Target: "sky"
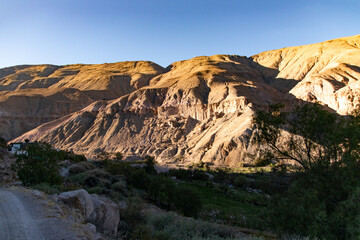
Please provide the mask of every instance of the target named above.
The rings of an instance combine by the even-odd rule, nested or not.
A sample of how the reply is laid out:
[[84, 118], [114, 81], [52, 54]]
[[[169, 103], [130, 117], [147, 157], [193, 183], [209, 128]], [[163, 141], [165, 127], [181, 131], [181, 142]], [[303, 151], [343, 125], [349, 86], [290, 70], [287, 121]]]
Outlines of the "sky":
[[149, 60], [165, 67], [174, 62], [204, 55], [227, 54], [250, 56], [268, 50], [320, 42], [331, 39], [360, 34], [360, 0], [271, 0], [112, 0], [0, 0], [0, 68], [9, 66], [25, 64], [54, 64], [59, 65], [81, 63], [87, 64], [142, 60]]

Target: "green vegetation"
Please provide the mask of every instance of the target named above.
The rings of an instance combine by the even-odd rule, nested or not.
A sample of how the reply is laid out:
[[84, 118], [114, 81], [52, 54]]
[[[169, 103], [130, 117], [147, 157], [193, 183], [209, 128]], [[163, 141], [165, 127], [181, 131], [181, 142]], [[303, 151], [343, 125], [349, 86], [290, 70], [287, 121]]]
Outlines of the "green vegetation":
[[30, 143], [32, 144], [27, 144], [26, 149], [25, 147], [26, 152], [17, 156], [16, 162], [13, 166], [13, 168], [17, 173], [19, 178], [23, 183], [26, 186], [43, 183], [55, 184], [59, 184], [63, 181], [59, 173], [60, 166], [59, 165], [59, 161], [63, 160], [62, 158], [62, 154], [54, 149], [48, 144]]
[[[294, 112], [288, 113], [281, 111], [282, 105], [272, 105], [268, 111], [259, 111], [254, 122], [258, 132], [258, 140], [268, 146], [274, 160], [280, 163], [287, 161], [295, 161], [300, 167], [295, 179], [290, 186], [287, 191], [272, 198], [269, 214], [269, 225], [282, 234], [294, 234], [324, 239], [360, 239], [360, 210], [359, 203], [354, 200], [359, 199], [360, 177], [360, 117], [357, 113], [353, 116], [342, 117], [322, 109], [321, 106], [308, 104], [296, 108]], [[286, 140], [280, 141], [281, 129], [285, 129], [292, 133]]]

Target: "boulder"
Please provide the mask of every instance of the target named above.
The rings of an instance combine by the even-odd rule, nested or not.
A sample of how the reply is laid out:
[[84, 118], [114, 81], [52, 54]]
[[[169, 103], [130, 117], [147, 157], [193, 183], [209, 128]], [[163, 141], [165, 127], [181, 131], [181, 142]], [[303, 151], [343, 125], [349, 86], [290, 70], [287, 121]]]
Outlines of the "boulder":
[[119, 206], [108, 198], [100, 196], [96, 194], [92, 194], [91, 197], [93, 204], [94, 208], [94, 212], [90, 215], [89, 222], [90, 222], [97, 226], [97, 230], [106, 234], [116, 234], [118, 226], [120, 219]]
[[84, 219], [89, 219], [90, 215], [94, 212], [94, 205], [92, 199], [88, 193], [88, 192], [83, 189], [79, 189], [81, 190], [70, 191], [68, 192], [64, 192], [59, 195], [59, 200], [71, 207], [79, 210], [82, 215], [86, 218]]

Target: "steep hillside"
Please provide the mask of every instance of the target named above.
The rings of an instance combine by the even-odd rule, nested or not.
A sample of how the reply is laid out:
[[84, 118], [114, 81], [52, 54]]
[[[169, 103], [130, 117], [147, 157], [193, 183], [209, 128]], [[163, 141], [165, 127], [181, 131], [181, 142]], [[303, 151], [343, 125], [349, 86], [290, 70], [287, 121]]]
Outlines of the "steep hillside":
[[250, 58], [235, 56], [219, 55], [208, 57], [198, 57], [170, 65], [165, 73], [152, 78], [147, 86], [138, 89], [125, 96], [109, 101], [99, 101], [75, 113], [41, 126], [25, 134], [16, 140], [30, 139], [50, 142], [57, 147], [69, 149], [91, 156], [103, 150], [111, 152], [119, 151], [128, 156], [142, 156], [148, 154], [156, 156], [158, 161], [186, 164], [202, 161], [218, 165], [237, 166], [240, 162], [251, 160], [246, 153], [256, 153], [256, 147], [249, 144], [253, 134], [251, 127], [253, 109], [275, 102], [282, 101], [288, 105], [304, 101], [319, 101], [342, 114], [350, 113], [358, 103], [360, 65], [359, 58], [360, 35], [312, 45], [288, 48], [261, 53]]
[[58, 66], [48, 65], [26, 66], [18, 66], [0, 69], [0, 136], [9, 139], [16, 137], [42, 124], [74, 112], [83, 108], [97, 100], [118, 98], [148, 84], [151, 78], [164, 72], [163, 68], [151, 62], [123, 62], [121, 63], [90, 65], [76, 65]]
[[217, 162], [217, 164], [235, 164], [241, 158], [248, 145], [248, 141], [251, 136], [251, 105], [265, 105], [281, 99], [281, 93], [263, 81], [261, 72], [253, 67], [254, 63], [249, 58], [234, 56], [213, 56], [211, 57], [199, 57], [189, 60], [175, 63], [170, 66], [167, 72], [152, 79], [148, 87], [144, 87], [113, 101], [99, 101], [80, 111], [53, 122], [45, 124], [22, 136], [19, 140], [27, 138], [34, 140], [48, 141], [57, 146], [92, 155], [103, 150], [112, 152], [119, 151], [127, 155], [143, 155], [148, 154], [158, 156], [158, 160], [171, 161], [175, 158], [181, 160]]
[[261, 53], [252, 57], [254, 61], [270, 70], [265, 72], [265, 76], [269, 78], [269, 83], [275, 87], [279, 81], [286, 80], [293, 80], [295, 88], [284, 89], [298, 98], [307, 101], [318, 101], [327, 105], [341, 114], [350, 114], [360, 102], [360, 87], [359, 83], [360, 77], [360, 35], [343, 38], [328, 41], [321, 43], [297, 47], [293, 47]]

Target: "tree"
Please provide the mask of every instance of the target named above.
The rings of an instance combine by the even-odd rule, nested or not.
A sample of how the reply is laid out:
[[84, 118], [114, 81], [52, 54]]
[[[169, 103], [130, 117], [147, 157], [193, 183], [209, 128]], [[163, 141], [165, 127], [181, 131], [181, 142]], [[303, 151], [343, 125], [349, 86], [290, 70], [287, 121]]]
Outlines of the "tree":
[[258, 142], [265, 145], [278, 162], [289, 161], [294, 161], [300, 166], [300, 170], [288, 190], [282, 194], [273, 198], [270, 214], [270, 221], [274, 228], [282, 232], [304, 235], [314, 238], [329, 239], [360, 239], [360, 233], [358, 227], [360, 223], [360, 209], [355, 199], [359, 199], [360, 195], [359, 189], [360, 185], [360, 116], [356, 113], [352, 116], [341, 116], [330, 112], [315, 104], [307, 104], [296, 107], [294, 111], [286, 113], [282, 111], [283, 105], [277, 104], [269, 107], [268, 111], [258, 111], [254, 119], [254, 126], [257, 132], [257, 138]]
[[62, 154], [54, 149], [48, 144], [41, 143], [28, 143], [23, 154], [18, 155], [15, 163], [12, 168], [17, 172], [19, 178], [23, 183], [26, 186], [42, 183], [57, 184], [62, 183], [62, 178], [59, 173], [60, 167], [58, 163], [59, 161], [64, 160]]
[[[257, 139], [260, 144], [265, 144], [270, 150], [270, 154], [278, 161], [283, 161], [287, 160], [296, 162], [305, 170], [313, 169], [320, 166], [328, 168], [335, 165], [341, 165], [348, 163], [349, 156], [353, 160], [359, 157], [360, 150], [359, 145], [360, 123], [358, 115], [345, 117], [341, 117], [323, 109], [318, 104], [307, 104], [296, 107], [294, 112], [288, 113], [281, 111], [284, 106], [281, 104], [276, 104], [270, 106], [268, 111], [258, 111], [253, 121], [257, 134]], [[286, 130], [289, 134], [284, 137]]]
[[145, 168], [144, 166], [145, 171], [149, 174], [156, 174], [157, 172], [155, 168], [155, 166], [156, 162], [154, 157], [150, 156], [146, 155], [148, 156], [145, 156]]

